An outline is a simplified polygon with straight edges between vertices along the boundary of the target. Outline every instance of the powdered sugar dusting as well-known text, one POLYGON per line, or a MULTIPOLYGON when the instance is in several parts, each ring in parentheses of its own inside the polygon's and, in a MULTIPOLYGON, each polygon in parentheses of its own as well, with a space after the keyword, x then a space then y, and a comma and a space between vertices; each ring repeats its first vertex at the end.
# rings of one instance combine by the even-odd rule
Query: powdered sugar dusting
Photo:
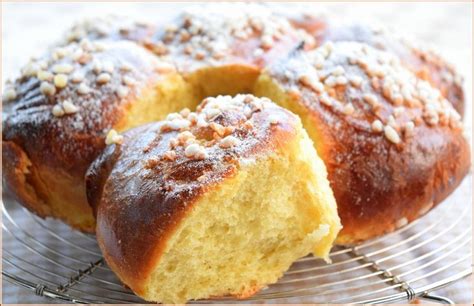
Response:
POLYGON ((104 16, 91 18, 87 18, 76 23, 66 31, 63 38, 59 41, 58 45, 67 45, 72 42, 79 42, 84 39, 96 40, 100 39, 107 40, 131 40, 140 43, 145 43, 151 36, 154 32, 155 28, 152 23, 147 20, 136 20, 124 16, 108 15, 104 16))
POLYGON ((383 129, 386 140, 394 144, 400 144, 403 138, 407 138, 413 135, 418 125, 422 123, 426 126, 445 126, 454 129, 462 128, 460 117, 449 102, 440 93, 427 82, 418 78, 400 64, 399 59, 390 53, 377 50, 365 44, 350 42, 333 43, 329 42, 319 48, 294 57, 280 66, 276 65, 270 69, 272 75, 276 77, 288 86, 296 88, 299 94, 310 91, 315 98, 305 99, 308 107, 313 108, 318 101, 329 111, 345 117, 348 122, 377 134, 383 129))
POLYGON ((286 36, 296 36, 298 41, 305 41, 310 45, 314 44, 313 38, 304 32, 293 28, 286 18, 280 17, 260 4, 250 4, 234 3, 190 8, 182 13, 175 23, 168 25, 154 48, 156 53, 161 56, 168 56, 172 58, 183 56, 208 65, 214 64, 233 56, 235 46, 241 42, 251 39, 256 39, 257 47, 253 48, 250 57, 259 58, 286 36))
POLYGON ((173 159, 186 158, 199 160, 210 158, 218 153, 229 152, 236 153, 255 145, 255 140, 269 134, 271 128, 286 120, 287 112, 275 111, 280 109, 266 98, 257 98, 251 95, 238 95, 234 97, 228 96, 222 96, 206 98, 198 107, 195 113, 188 110, 177 113, 170 113, 165 120, 161 122, 159 130, 162 135, 179 133, 169 139, 169 149, 163 159, 170 160, 169 155, 174 155, 173 159), (255 123, 254 114, 267 110, 271 114, 265 118, 261 122, 255 123))
MULTIPOLYGON (((158 80, 167 73, 156 72, 160 62, 152 53, 134 43, 125 41, 99 43, 85 39, 78 43, 73 43, 67 46, 54 49, 41 58, 31 60, 22 70, 22 75, 11 85, 7 94, 11 101, 3 107, 8 116, 5 121, 5 138, 19 138, 30 139, 33 133, 41 133, 58 145, 50 144, 49 149, 61 147, 63 156, 75 156, 81 153, 78 148, 84 148, 86 142, 97 137, 93 144, 98 146, 103 144, 106 134, 120 118, 125 105, 132 102, 152 80, 158 80), (125 82, 124 77, 135 82, 125 82), (119 69, 125 65, 129 69, 119 69)), ((42 144, 45 141, 38 137, 34 139, 42 144)), ((93 150, 92 146, 87 150, 93 150)))

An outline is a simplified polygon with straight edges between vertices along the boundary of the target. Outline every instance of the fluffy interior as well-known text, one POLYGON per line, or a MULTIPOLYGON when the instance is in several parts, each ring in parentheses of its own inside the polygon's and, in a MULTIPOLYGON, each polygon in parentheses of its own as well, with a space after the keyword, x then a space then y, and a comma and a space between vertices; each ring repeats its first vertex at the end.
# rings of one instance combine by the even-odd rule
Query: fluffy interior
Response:
POLYGON ((141 93, 137 100, 130 104, 123 117, 114 127, 117 131, 125 131, 131 128, 142 125, 146 123, 164 119, 170 113, 179 111, 186 108, 194 109, 198 103, 199 89, 195 86, 184 80, 183 77, 177 74, 171 74, 154 86, 146 87, 141 93))
POLYGON ((315 144, 315 146, 320 156, 325 156, 326 153, 323 149, 328 146, 318 145, 323 142, 322 138, 317 129, 319 125, 316 118, 309 112, 305 106, 300 103, 296 97, 293 97, 285 92, 268 74, 262 74, 258 79, 253 89, 253 94, 260 97, 267 97, 277 104, 291 111, 300 117, 304 127, 315 144))
POLYGON ((234 95, 241 93, 251 93, 255 83, 260 74, 259 70, 253 67, 242 64, 236 64, 234 65, 228 65, 220 67, 213 67, 200 69, 186 78, 188 82, 199 88, 199 92, 200 94, 198 102, 207 97, 221 94, 234 95))
POLYGON ((250 93, 260 73, 255 68, 241 65, 229 65, 229 66, 206 68, 202 68, 191 74, 171 74, 154 87, 146 88, 135 102, 130 105, 125 115, 120 122, 118 122, 114 128, 119 131, 124 131, 137 126, 150 122, 164 119, 170 113, 179 111, 186 107, 193 111, 204 98, 211 96, 215 96, 220 94, 233 95, 240 93, 250 93))
POLYGON ((270 283, 274 283, 289 267, 293 261, 312 252, 319 255, 326 256, 332 241, 340 228, 334 201, 325 176, 325 168, 316 156, 311 142, 302 129, 301 137, 290 144, 286 154, 273 154, 241 167, 235 176, 222 183, 214 190, 209 192, 195 203, 192 210, 168 242, 165 251, 155 269, 151 274, 144 291, 144 298, 153 301, 177 303, 193 299, 231 295, 245 298, 270 283))

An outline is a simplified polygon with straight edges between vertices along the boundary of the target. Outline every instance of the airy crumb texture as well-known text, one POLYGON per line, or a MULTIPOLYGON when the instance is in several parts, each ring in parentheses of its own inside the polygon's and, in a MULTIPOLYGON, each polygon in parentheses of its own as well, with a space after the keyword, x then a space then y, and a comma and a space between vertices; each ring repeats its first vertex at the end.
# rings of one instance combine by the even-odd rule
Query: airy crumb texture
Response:
POLYGON ((143 297, 148 300, 172 303, 181 303, 194 299, 232 295, 241 298, 250 296, 267 285, 276 282, 295 260, 312 252, 321 252, 323 248, 321 241, 332 230, 328 224, 322 224, 318 217, 322 212, 321 207, 326 205, 323 199, 317 199, 308 177, 315 177, 311 175, 301 178, 301 174, 312 170, 309 163, 296 164, 288 158, 269 157, 258 161, 251 166, 240 168, 237 176, 223 183, 219 188, 194 204, 195 207, 168 243, 160 262, 152 273, 143 293, 143 297))
POLYGON ((297 117, 264 98, 256 98, 250 95, 239 95, 234 97, 226 96, 205 99, 193 113, 186 109, 178 113, 169 114, 166 120, 131 130, 123 134, 123 143, 109 146, 104 153, 92 166, 87 175, 90 202, 97 210, 97 237, 106 260, 119 277, 140 296, 149 301, 179 303, 190 300, 231 295, 241 298, 248 297, 267 285, 276 282, 295 260, 310 253, 328 260, 329 251, 340 227, 335 201, 328 183, 326 169, 297 117))

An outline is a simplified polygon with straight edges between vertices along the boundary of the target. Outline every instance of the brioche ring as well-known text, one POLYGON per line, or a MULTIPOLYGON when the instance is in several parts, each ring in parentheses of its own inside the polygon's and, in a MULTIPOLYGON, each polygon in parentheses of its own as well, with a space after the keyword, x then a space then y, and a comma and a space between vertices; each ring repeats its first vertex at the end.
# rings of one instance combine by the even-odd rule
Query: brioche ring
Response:
POLYGON ((97 239, 107 262, 120 278, 126 284, 138 295, 149 301, 172 303, 181 303, 189 300, 231 295, 241 298, 250 296, 266 285, 275 282, 294 260, 309 253, 328 259, 328 253, 340 227, 335 201, 327 180, 325 166, 319 158, 298 117, 265 99, 259 99, 249 95, 239 95, 233 98, 225 95, 204 100, 195 113, 186 110, 168 115, 167 120, 139 127, 124 133, 122 143, 109 145, 92 165, 87 174, 88 197, 97 214, 97 239))
POLYGON ((87 167, 100 154, 106 143, 119 142, 121 138, 117 133, 147 122, 164 119, 167 114, 185 108, 193 109, 205 97, 223 94, 251 93, 268 97, 300 116, 321 157, 325 161, 344 227, 338 243, 354 243, 394 230, 424 214, 450 194, 468 171, 470 154, 467 142, 462 136, 461 119, 450 103, 462 113, 464 103, 460 78, 446 62, 421 51, 386 33, 354 27, 333 25, 325 19, 317 19, 307 16, 299 22, 297 16, 284 17, 258 5, 233 4, 222 6, 215 5, 184 11, 168 26, 141 27, 135 24, 128 33, 119 30, 116 21, 109 23, 111 29, 99 35, 93 26, 85 26, 73 41, 80 41, 56 49, 43 60, 34 61, 25 67, 22 78, 7 86, 4 97, 7 118, 3 125, 4 182, 20 202, 41 216, 55 216, 84 231, 94 232, 94 218, 86 200, 84 177, 87 167), (86 72, 86 87, 73 83, 74 73, 58 64, 79 61, 73 65, 86 72), (115 63, 112 75, 106 71, 111 66, 100 67, 86 61, 97 56, 115 63), (93 86, 94 98, 84 100, 78 91, 93 86), (332 41, 360 40, 364 43, 328 43, 332 41), (126 77, 126 70, 131 68, 137 79, 126 77), (122 62, 129 62, 132 67, 118 69, 122 62), (105 51, 89 51, 97 46, 101 49, 109 45, 105 51), (68 55, 66 49, 83 48, 68 55), (356 56, 345 53, 345 49, 352 50, 356 56), (315 50, 311 49, 323 42, 327 43, 315 50), (111 54, 119 46, 121 51, 111 54), (121 85, 112 80, 121 79, 121 85), (366 69, 369 62, 373 69, 366 69))

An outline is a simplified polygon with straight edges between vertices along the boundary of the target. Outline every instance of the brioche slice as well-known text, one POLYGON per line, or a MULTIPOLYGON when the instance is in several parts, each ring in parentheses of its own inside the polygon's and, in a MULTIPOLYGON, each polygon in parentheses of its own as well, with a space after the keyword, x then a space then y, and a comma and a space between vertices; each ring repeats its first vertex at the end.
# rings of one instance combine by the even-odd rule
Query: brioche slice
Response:
POLYGON ((97 216, 97 239, 109 266, 136 294, 148 301, 178 303, 190 300, 224 296, 249 297, 267 285, 276 282, 295 260, 310 253, 329 261, 328 253, 340 227, 335 201, 327 179, 325 166, 317 154, 298 117, 266 99, 259 99, 249 95, 209 97, 192 114, 188 110, 168 115, 167 120, 135 128, 116 138, 118 143, 108 146, 103 153, 91 166, 86 176, 88 198, 97 216))

